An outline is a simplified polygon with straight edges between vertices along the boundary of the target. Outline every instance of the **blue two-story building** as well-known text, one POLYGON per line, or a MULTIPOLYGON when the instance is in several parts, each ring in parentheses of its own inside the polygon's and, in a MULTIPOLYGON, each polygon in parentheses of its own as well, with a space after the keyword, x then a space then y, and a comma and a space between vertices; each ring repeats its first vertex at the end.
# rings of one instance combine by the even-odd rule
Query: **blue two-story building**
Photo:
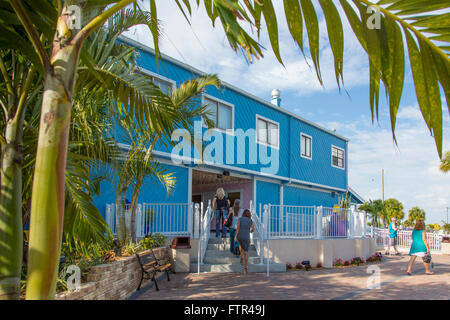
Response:
MULTIPOLYGON (((215 128, 208 131, 202 119, 195 119, 193 126, 199 132, 204 144, 201 148, 189 145, 183 150, 183 136, 174 132, 173 138, 178 147, 157 145, 154 152, 155 159, 164 164, 177 178, 176 186, 170 194, 153 178, 148 178, 141 190, 139 203, 174 203, 207 202, 212 199, 218 187, 223 187, 231 201, 239 198, 247 208, 252 200, 256 207, 266 204, 292 206, 319 206, 332 207, 346 195, 350 196, 352 202, 360 203, 364 200, 350 189, 348 182, 348 139, 301 117, 283 108, 278 90, 272 90, 272 101, 266 101, 228 83, 222 82, 221 88, 208 87, 201 98, 202 103, 208 106, 215 128)), ((206 74, 169 56, 162 55, 158 66, 152 49, 130 39, 122 39, 129 44, 136 47, 139 53, 137 71, 147 75, 164 90, 169 90, 181 82, 206 74)), ((115 197, 114 189, 106 182, 101 185, 101 195, 94 198, 96 206, 104 214, 106 203, 114 203, 115 197)))

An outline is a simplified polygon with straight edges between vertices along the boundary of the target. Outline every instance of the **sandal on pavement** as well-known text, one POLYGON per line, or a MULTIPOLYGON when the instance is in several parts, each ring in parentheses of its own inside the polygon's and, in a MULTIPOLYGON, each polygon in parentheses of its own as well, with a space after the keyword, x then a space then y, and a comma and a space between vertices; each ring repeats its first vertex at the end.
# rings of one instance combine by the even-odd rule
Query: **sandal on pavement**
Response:
POLYGON ((407 272, 407 275, 410 276, 413 274, 411 272, 407 272))
POLYGON ((432 275, 435 273, 433 272, 427 272, 424 274, 428 275, 432 275))
POLYGON ((247 275, 247 269, 245 266, 243 273, 245 275, 247 275))

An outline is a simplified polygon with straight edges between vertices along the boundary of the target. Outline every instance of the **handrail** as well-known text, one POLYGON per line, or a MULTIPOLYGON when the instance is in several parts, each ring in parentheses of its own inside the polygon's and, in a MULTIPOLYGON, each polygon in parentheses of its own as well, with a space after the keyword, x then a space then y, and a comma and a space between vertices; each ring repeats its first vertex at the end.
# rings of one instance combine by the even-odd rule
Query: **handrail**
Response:
POLYGON ((200 217, 202 218, 200 228, 200 234, 198 244, 197 260, 198 268, 198 275, 200 272, 200 264, 203 264, 204 257, 206 252, 207 245, 209 241, 210 235, 210 224, 212 219, 211 208, 211 200, 209 200, 208 203, 208 208, 207 206, 205 213, 200 217))
MULTIPOLYGON (((251 216, 255 226, 255 233, 258 233, 259 237, 259 249, 256 245, 256 250, 258 254, 260 257, 260 264, 263 264, 263 254, 264 256, 263 247, 264 236, 263 232, 264 228, 260 218, 256 213, 256 208, 251 199, 250 204, 250 206, 251 216)), ((261 208, 261 203, 260 206, 261 208)))

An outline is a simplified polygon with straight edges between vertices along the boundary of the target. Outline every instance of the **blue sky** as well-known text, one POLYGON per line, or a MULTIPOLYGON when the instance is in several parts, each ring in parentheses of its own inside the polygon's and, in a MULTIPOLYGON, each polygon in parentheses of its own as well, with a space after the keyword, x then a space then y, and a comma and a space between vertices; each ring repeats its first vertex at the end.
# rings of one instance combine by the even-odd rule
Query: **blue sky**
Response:
MULTIPOLYGON (((372 124, 369 104, 368 59, 344 18, 344 72, 345 90, 339 92, 335 79, 333 58, 327 39, 326 25, 323 17, 319 16, 321 35, 320 40, 321 54, 320 59, 324 88, 319 85, 310 57, 305 60, 289 35, 283 12, 282 1, 274 1, 279 19, 280 48, 285 68, 280 65, 272 53, 270 45, 264 30, 260 41, 267 49, 264 53, 264 58, 249 65, 241 54, 233 52, 224 36, 223 30, 219 22, 214 30, 203 8, 193 10, 191 25, 186 22, 173 1, 159 1, 157 5, 162 32, 161 51, 166 54, 208 73, 218 73, 220 79, 243 89, 264 99, 270 100, 271 89, 277 88, 281 91, 282 107, 349 138, 349 183, 364 199, 381 199, 381 170, 385 169, 385 199, 393 197, 401 201, 405 209, 405 219, 409 209, 414 206, 422 207, 426 213, 426 223, 439 223, 446 218, 446 207, 450 207, 450 174, 443 174, 438 170, 439 160, 434 142, 421 116, 417 103, 411 74, 408 65, 406 71, 405 85, 398 115, 396 131, 398 146, 394 145, 390 128, 389 112, 383 88, 380 97, 379 121, 372 124)), ((126 35, 153 48, 151 36, 147 28, 142 26, 131 30, 126 35)), ((443 96, 444 133, 443 150, 450 150, 450 118, 446 102, 443 96)))

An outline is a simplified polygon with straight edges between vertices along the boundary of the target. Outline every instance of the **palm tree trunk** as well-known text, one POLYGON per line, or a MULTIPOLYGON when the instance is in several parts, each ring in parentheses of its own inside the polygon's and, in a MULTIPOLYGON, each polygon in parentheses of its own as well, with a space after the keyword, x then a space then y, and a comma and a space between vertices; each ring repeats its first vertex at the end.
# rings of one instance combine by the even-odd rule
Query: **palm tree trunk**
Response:
POLYGON ((20 291, 20 282, 23 251, 22 204, 22 163, 23 119, 15 118, 7 122, 5 136, 6 144, 2 153, 1 172, 0 216, 0 241, 1 245, 0 264, 0 300, 15 300, 19 299, 20 291))
POLYGON ((65 170, 70 120, 76 70, 78 62, 80 47, 70 44, 60 49, 57 44, 53 48, 50 68, 46 72, 41 113, 40 126, 32 193, 28 271, 26 299, 53 299, 55 293, 61 244, 64 212, 65 170))
POLYGON ((131 221, 130 225, 131 229, 131 238, 134 244, 135 242, 136 244, 136 213, 138 198, 139 192, 142 185, 142 178, 137 178, 139 179, 136 183, 135 187, 133 191, 132 199, 130 208, 131 214, 131 221))

